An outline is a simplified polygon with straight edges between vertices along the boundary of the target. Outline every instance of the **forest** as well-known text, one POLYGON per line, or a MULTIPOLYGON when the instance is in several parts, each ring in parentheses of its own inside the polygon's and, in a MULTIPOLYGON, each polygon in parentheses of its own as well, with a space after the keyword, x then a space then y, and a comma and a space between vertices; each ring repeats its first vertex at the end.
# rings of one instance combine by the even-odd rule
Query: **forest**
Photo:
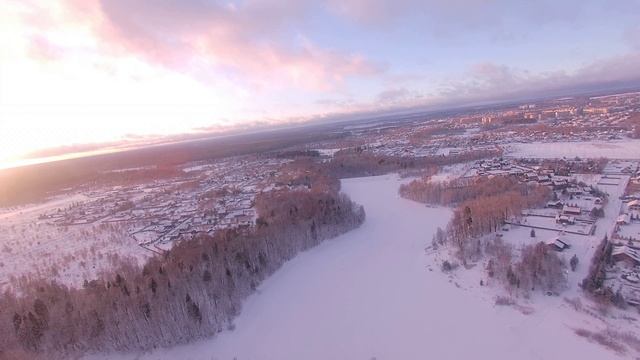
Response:
POLYGON ((447 227, 446 238, 456 246, 460 258, 465 264, 471 253, 478 252, 478 237, 497 231, 508 218, 520 216, 522 210, 529 208, 544 205, 551 197, 551 189, 535 184, 520 183, 517 179, 509 177, 481 177, 456 179, 451 181, 439 182, 430 181, 430 177, 425 177, 401 186, 399 191, 401 196, 419 202, 446 206, 455 205, 453 216, 447 227))
POLYGON ((500 238, 495 238, 485 243, 485 252, 489 258, 486 269, 487 276, 498 281, 512 294, 523 294, 527 296, 532 292, 538 290, 548 294, 558 294, 567 287, 567 279, 565 273, 566 265, 564 261, 557 253, 542 242, 530 244, 523 247, 519 258, 514 258, 512 247, 500 238))
POLYGON ((550 200, 550 191, 547 187, 537 186, 526 186, 519 190, 510 189, 496 195, 482 195, 476 198, 462 202, 454 211, 453 217, 447 227, 447 234, 450 241, 456 245, 460 258, 465 262, 473 248, 472 239, 497 231, 510 217, 518 217, 524 209, 540 206, 550 200))
POLYGON ((41 358, 45 359, 66 358, 88 352, 142 350, 184 343, 213 335, 223 330, 233 328, 233 318, 239 314, 242 301, 256 290, 261 282, 299 252, 359 226, 365 219, 364 209, 339 192, 339 183, 319 176, 317 183, 311 173, 311 184, 319 184, 304 190, 283 190, 263 193, 255 200, 259 216, 252 232, 244 233, 228 230, 178 243, 166 253, 152 258, 141 268, 126 263, 101 278, 85 282, 83 288, 71 288, 41 279, 33 279, 12 293, 8 291, 0 296, 0 358, 19 359, 41 358))
MULTIPOLYGON (((520 293, 527 294, 538 289, 546 292, 559 293, 566 285, 565 264, 561 258, 543 243, 530 244, 523 248, 519 259, 514 259, 512 247, 499 237, 489 238, 484 236, 498 231, 509 218, 520 216, 522 210, 543 205, 551 198, 551 190, 547 187, 522 183, 513 178, 505 177, 480 177, 469 179, 458 179, 446 182, 433 182, 427 176, 400 187, 400 195, 421 202, 446 206, 455 205, 453 216, 447 226, 446 230, 438 229, 432 243, 435 248, 446 243, 451 244, 462 264, 466 266, 481 259, 486 255, 489 259, 486 271, 489 278, 498 280, 511 293, 520 293)), ((447 261, 443 264, 443 271, 449 271, 455 266, 447 261)))
POLYGON ((338 151, 331 160, 324 165, 328 173, 339 178, 348 178, 380 175, 398 171, 403 171, 449 165, 459 163, 472 161, 501 155, 501 150, 475 150, 455 155, 441 155, 417 157, 409 157, 393 156, 377 154, 372 153, 360 147, 357 147, 338 151))
POLYGON ((460 178, 449 181, 437 182, 431 180, 429 176, 422 177, 400 187, 400 194, 404 197, 419 202, 446 206, 458 204, 462 202, 482 197, 488 198, 508 192, 516 192, 522 195, 531 195, 531 191, 541 187, 524 184, 512 177, 484 177, 460 178))

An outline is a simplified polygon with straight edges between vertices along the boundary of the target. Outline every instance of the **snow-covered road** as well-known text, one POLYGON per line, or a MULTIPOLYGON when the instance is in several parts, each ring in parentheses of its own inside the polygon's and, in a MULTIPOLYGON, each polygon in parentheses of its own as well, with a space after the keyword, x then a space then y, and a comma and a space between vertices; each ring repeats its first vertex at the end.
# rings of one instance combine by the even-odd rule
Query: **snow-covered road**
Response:
POLYGON ((615 355, 574 335, 572 327, 557 309, 525 315, 509 307, 494 307, 490 288, 457 288, 424 251, 437 227, 444 227, 450 215, 449 209, 431 208, 399 198, 397 192, 399 181, 394 175, 344 180, 342 189, 355 201, 365 206, 368 218, 362 227, 299 255, 266 280, 244 305, 234 330, 221 333, 216 338, 143 355, 111 355, 110 358, 130 359, 309 360, 346 359, 350 360, 471 359, 608 359, 615 355))

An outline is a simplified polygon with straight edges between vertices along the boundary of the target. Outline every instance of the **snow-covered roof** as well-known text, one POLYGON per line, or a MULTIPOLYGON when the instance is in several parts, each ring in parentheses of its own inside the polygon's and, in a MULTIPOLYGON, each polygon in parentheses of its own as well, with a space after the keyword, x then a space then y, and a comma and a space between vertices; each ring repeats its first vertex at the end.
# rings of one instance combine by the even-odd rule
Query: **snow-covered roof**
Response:
POLYGON ((621 245, 615 246, 615 244, 612 250, 612 256, 621 255, 626 255, 633 259, 635 261, 639 263, 640 263, 640 251, 636 249, 630 247, 626 245, 621 245))
POLYGON ((550 239, 547 243, 547 245, 554 246, 559 249, 561 249, 561 250, 569 247, 569 244, 565 241, 557 237, 550 239))
POLYGON ((581 211, 581 209, 579 207, 573 206, 564 205, 563 208, 563 212, 578 213, 582 212, 581 211))
POLYGON ((629 215, 625 213, 618 216, 617 221, 619 223, 628 223, 629 221, 629 215))

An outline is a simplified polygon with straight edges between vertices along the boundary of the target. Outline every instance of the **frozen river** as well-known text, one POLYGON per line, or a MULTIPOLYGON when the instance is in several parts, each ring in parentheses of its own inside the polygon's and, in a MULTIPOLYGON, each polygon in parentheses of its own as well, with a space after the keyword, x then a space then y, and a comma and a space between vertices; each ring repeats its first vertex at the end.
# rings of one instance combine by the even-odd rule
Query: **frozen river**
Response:
POLYGON ((395 175, 343 180, 343 189, 351 198, 365 207, 368 220, 359 228, 299 255, 266 280, 245 303, 232 331, 225 331, 213 339, 137 356, 112 354, 111 358, 133 359, 228 360, 309 360, 346 359, 350 360, 471 359, 552 359, 556 358, 601 359, 611 358, 613 354, 598 346, 577 337, 556 308, 525 315, 511 308, 493 306, 493 297, 480 289, 456 287, 424 251, 437 227, 444 227, 450 215, 448 209, 430 208, 400 198, 397 193, 399 182, 395 175))

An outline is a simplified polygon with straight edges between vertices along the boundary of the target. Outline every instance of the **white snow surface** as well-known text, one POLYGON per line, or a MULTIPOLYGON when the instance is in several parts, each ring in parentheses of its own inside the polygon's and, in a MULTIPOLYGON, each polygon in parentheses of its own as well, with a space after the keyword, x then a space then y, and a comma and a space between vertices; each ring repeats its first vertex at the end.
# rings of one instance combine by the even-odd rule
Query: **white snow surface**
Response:
POLYGON ((534 313, 527 315, 511 307, 493 305, 497 288, 479 287, 473 271, 457 270, 463 278, 451 277, 441 272, 437 253, 424 251, 437 227, 444 227, 451 214, 449 209, 432 208, 400 198, 397 192, 400 181, 395 175, 343 180, 343 189, 352 199, 366 207, 367 221, 359 228, 298 255, 265 281, 244 304, 233 330, 222 332, 213 338, 186 345, 140 354, 112 354, 89 357, 93 359, 268 360, 361 359, 365 360, 424 359, 615 359, 616 354, 575 335, 573 329, 582 327, 596 332, 602 325, 598 320, 569 309, 559 297, 540 297, 534 313), (465 284, 465 276, 474 279, 465 284))
POLYGON ((628 139, 623 140, 567 142, 543 142, 521 143, 515 143, 505 146, 505 155, 512 157, 531 158, 574 158, 577 156, 583 158, 599 158, 604 157, 612 159, 640 159, 640 140, 628 139))

